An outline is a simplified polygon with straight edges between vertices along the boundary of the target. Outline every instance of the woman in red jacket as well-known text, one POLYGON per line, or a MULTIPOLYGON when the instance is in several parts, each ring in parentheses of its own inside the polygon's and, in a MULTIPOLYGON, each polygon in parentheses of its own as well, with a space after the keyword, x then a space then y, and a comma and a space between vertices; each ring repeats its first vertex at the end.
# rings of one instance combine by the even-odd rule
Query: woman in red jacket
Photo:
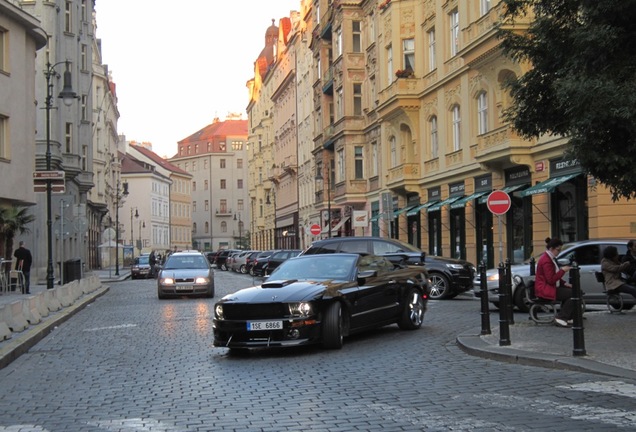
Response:
POLYGON ((570 271, 570 266, 559 267, 556 257, 561 250, 563 243, 560 239, 556 238, 551 239, 546 239, 547 249, 545 253, 541 256, 537 264, 535 280, 535 292, 538 298, 561 301, 561 307, 556 316, 555 322, 559 326, 567 328, 572 319, 573 307, 573 303, 571 299, 571 290, 572 286, 563 279, 564 274, 570 271))

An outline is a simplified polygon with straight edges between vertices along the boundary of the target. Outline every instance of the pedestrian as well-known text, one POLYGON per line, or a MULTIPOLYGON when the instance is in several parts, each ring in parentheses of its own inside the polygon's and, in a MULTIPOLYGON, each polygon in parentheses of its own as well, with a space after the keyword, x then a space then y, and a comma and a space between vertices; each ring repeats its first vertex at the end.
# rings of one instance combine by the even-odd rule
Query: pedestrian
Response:
POLYGON ((556 257, 561 250, 563 243, 559 238, 546 238, 546 250, 541 256, 537 264, 535 280, 535 293, 537 297, 553 301, 561 301, 561 306, 555 318, 556 325, 563 327, 567 327, 571 322, 574 306, 571 297, 571 291, 572 285, 564 280, 563 276, 570 271, 571 267, 567 266, 559 267, 556 257))
POLYGON ((628 277, 626 282, 632 283, 636 282, 636 240, 629 240, 627 244, 627 251, 622 259, 622 263, 629 262, 630 266, 623 271, 628 277))
POLYGON ((615 293, 627 293, 636 298, 636 287, 627 283, 621 278, 621 274, 627 271, 631 264, 627 261, 620 263, 618 251, 615 246, 607 246, 603 252, 603 257, 601 261, 601 270, 603 274, 605 282, 605 288, 608 292, 612 291, 615 293))
POLYGON ((23 294, 30 294, 30 270, 32 263, 32 256, 30 250, 26 248, 24 241, 19 241, 19 247, 14 252, 14 256, 16 259, 16 270, 21 270, 24 277, 24 285, 22 289, 23 294))
POLYGON ((150 255, 149 256, 149 264, 151 268, 150 273, 153 278, 155 277, 155 275, 156 257, 154 251, 151 251, 150 255))

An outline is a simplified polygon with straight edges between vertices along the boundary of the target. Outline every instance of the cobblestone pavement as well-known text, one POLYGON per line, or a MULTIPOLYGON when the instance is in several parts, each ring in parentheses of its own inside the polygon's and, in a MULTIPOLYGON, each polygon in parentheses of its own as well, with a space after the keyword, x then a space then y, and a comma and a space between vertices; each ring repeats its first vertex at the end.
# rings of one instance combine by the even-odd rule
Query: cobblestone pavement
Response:
POLYGON ((113 282, 109 291, 61 325, 28 352, 0 371, 0 432, 111 431, 532 431, 603 431, 636 430, 636 380, 574 371, 549 369, 505 363, 468 355, 457 346, 456 336, 479 326, 479 302, 465 295, 450 301, 430 301, 423 328, 417 331, 400 331, 395 325, 346 339, 343 350, 331 351, 316 347, 255 351, 243 356, 230 356, 226 349, 212 347, 211 322, 214 300, 254 282, 249 276, 217 271, 215 299, 181 299, 158 301, 154 280, 113 282))

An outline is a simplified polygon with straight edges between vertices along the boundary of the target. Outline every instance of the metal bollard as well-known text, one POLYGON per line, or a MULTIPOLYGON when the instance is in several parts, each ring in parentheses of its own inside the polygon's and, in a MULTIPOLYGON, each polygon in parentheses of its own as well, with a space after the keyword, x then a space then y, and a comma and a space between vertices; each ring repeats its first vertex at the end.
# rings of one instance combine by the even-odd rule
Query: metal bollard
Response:
POLYGON ((488 292, 487 283, 486 266, 483 260, 479 266, 480 278, 481 302, 481 335, 486 335, 491 334, 488 292))
POLYGON ((536 273, 536 264, 535 259, 536 258, 532 257, 530 259, 530 276, 534 276, 536 273))
POLYGON ((582 311, 582 293, 580 283, 580 269, 577 263, 573 261, 572 266, 569 274, 572 285, 572 300, 574 309, 573 316, 573 323, 572 327, 573 331, 573 356, 586 356, 582 311))
POLYGON ((512 286, 511 265, 511 261, 507 257, 505 265, 505 285, 506 293, 508 301, 507 309, 508 313, 508 323, 512 325, 514 322, 514 304, 512 296, 512 286))
POLYGON ((508 318, 508 299, 505 287, 505 271, 504 264, 500 263, 498 268, 499 276, 499 313, 500 333, 499 346, 506 346, 511 345, 508 318))

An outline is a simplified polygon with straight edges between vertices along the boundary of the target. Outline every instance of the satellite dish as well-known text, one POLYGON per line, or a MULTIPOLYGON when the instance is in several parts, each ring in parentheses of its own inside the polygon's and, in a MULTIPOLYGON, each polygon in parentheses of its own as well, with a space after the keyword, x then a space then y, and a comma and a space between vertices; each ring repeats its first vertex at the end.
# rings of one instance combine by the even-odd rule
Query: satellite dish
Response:
POLYGON ((115 239, 116 233, 114 229, 112 228, 106 228, 103 233, 102 236, 103 241, 106 242, 114 241, 115 239))

